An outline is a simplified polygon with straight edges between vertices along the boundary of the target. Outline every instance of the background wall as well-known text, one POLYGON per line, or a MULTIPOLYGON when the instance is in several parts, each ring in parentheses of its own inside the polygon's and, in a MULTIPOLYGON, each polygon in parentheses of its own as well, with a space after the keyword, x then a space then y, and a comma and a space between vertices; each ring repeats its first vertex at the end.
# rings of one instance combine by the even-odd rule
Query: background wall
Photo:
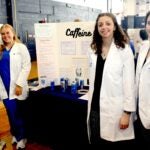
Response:
MULTIPOLYGON (((13 25, 13 26, 16 30, 20 38, 27 46, 29 50, 32 60, 32 61, 36 60, 36 51, 34 33, 34 23, 42 22, 46 21, 47 22, 68 22, 76 20, 74 19, 79 19, 82 21, 95 21, 98 14, 102 12, 103 10, 103 6, 99 6, 100 9, 92 8, 84 6, 80 6, 71 4, 58 2, 50 0, 0 0, 0 24, 8 23, 13 25)), ((138 11, 141 5, 142 7, 142 14, 147 14, 145 13, 149 10, 150 4, 150 0, 144 0, 144 2, 140 0, 132 0, 134 1, 127 0, 123 0, 124 6, 123 12, 121 15, 123 16, 121 22, 122 27, 127 29, 142 28, 144 27, 144 21, 145 17, 144 15, 142 16, 137 13, 137 9, 138 11), (142 6, 147 6, 145 7, 142 6)), ((111 2, 111 6, 115 3, 117 5, 115 1, 111 0, 106 0, 111 2)), ((109 9, 109 4, 107 10, 111 12, 112 11, 111 7, 109 9)))
POLYGON ((30 34, 34 34, 34 23, 44 20, 48 22, 63 22, 72 21, 77 18, 81 19, 83 21, 87 21, 96 20, 94 19, 98 16, 96 15, 102 11, 96 9, 92 9, 85 7, 78 6, 64 3, 55 2, 48 0, 17 0, 16 10, 17 14, 16 20, 18 28, 18 33, 21 37, 24 42, 27 42, 28 39, 26 39, 26 34, 30 36, 32 35, 30 34))
POLYGON ((33 61, 34 60, 36 59, 35 50, 34 29, 34 23, 43 22, 43 21, 50 22, 63 22, 74 21, 75 19, 79 19, 82 21, 91 21, 95 20, 97 16, 101 11, 100 9, 91 8, 87 7, 74 5, 70 4, 57 2, 49 0, 0 0, 0 23, 4 24, 5 23, 9 23, 12 24, 15 28, 21 40, 27 45, 31 55, 33 61), (11 19, 12 19, 12 23, 11 23, 11 19))
POLYGON ((0 0, 0 24, 6 23, 7 21, 6 7, 6 1, 2 0, 0 0))
POLYGON ((82 21, 95 21, 98 14, 102 11, 99 9, 92 8, 70 4, 57 2, 49 0, 0 0, 0 24, 11 23, 16 30, 20 38, 27 46, 29 50, 31 57, 32 61, 32 65, 31 72, 29 76, 29 79, 36 78, 37 76, 37 63, 35 62, 36 58, 36 51, 34 34, 34 23, 43 22, 43 21, 50 22, 68 22, 76 20, 74 19, 79 19, 82 21))
MULTIPOLYGON (((35 49, 34 30, 34 23, 42 22, 46 21, 47 22, 63 22, 74 21, 75 19, 79 19, 82 21, 95 21, 98 14, 102 12, 103 8, 100 8, 104 6, 100 6, 99 5, 100 9, 93 8, 65 3, 49 0, 0 0, 0 23, 4 24, 5 23, 9 23, 13 25, 17 32, 20 38, 27 46, 30 52, 32 60, 36 59, 35 49)), ((123 17, 121 23, 122 27, 127 29, 130 28, 143 28, 144 18, 144 16, 138 16, 136 7, 138 8, 139 4, 138 0, 133 0, 132 3, 128 0, 124 0, 124 6, 123 17)), ((111 6, 114 5, 115 1, 111 0, 112 3, 111 6)), ((113 11, 110 8, 109 11, 113 11)), ((145 12, 147 11, 146 9, 145 12)))

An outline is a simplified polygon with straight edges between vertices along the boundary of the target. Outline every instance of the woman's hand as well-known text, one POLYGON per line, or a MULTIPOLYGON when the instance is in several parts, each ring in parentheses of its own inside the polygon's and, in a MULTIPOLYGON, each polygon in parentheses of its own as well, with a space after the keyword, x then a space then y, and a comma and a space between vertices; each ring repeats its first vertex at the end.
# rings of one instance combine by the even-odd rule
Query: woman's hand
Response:
POLYGON ((18 96, 22 95, 22 87, 18 85, 16 85, 15 92, 16 95, 18 96))
POLYGON ((119 125, 120 129, 124 129, 128 128, 130 119, 130 114, 129 114, 125 112, 124 111, 120 119, 119 125))

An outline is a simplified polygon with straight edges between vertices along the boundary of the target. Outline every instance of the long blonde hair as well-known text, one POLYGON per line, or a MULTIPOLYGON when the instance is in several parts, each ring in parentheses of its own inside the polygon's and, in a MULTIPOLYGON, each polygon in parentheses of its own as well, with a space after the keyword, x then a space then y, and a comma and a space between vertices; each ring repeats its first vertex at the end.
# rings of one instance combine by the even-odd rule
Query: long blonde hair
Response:
POLYGON ((0 44, 0 53, 3 51, 4 47, 4 45, 0 44))
POLYGON ((16 33, 14 28, 9 24, 5 24, 1 26, 0 30, 0 34, 1 34, 3 29, 6 28, 12 29, 10 30, 12 31, 14 35, 13 40, 18 43, 22 43, 21 42, 18 37, 16 33))
POLYGON ((0 44, 0 61, 2 59, 3 55, 3 51, 5 47, 4 45, 0 44))

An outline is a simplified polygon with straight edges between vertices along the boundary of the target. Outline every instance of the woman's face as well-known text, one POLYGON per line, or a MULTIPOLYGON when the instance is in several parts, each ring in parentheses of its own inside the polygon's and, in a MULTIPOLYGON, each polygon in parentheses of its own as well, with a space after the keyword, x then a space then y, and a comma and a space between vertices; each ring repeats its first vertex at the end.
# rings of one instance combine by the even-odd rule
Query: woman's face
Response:
POLYGON ((146 32, 147 32, 149 39, 150 37, 150 16, 148 16, 146 23, 146 32))
POLYGON ((13 42, 13 39, 14 35, 11 29, 6 27, 1 30, 1 34, 3 42, 8 44, 13 42))
POLYGON ((107 16, 103 16, 99 18, 98 21, 98 30, 99 34, 103 37, 101 38, 112 38, 113 36, 113 35, 115 28, 113 20, 109 17, 107 16))

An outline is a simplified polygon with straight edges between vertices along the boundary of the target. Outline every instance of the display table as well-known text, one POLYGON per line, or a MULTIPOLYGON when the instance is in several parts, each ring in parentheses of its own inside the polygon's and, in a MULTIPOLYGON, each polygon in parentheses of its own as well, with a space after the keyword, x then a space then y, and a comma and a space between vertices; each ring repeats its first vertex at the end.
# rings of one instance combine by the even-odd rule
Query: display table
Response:
POLYGON ((35 141, 42 142, 55 146, 59 147, 61 150, 61 146, 71 145, 82 145, 87 144, 87 135, 86 124, 87 106, 87 102, 86 100, 78 99, 78 98, 83 95, 75 94, 71 94, 70 91, 70 87, 65 93, 61 92, 61 91, 59 86, 57 86, 53 92, 49 89, 51 88, 49 87, 36 91, 30 91, 28 100, 27 101, 27 113, 28 125, 27 123, 28 131, 28 138, 35 141))

